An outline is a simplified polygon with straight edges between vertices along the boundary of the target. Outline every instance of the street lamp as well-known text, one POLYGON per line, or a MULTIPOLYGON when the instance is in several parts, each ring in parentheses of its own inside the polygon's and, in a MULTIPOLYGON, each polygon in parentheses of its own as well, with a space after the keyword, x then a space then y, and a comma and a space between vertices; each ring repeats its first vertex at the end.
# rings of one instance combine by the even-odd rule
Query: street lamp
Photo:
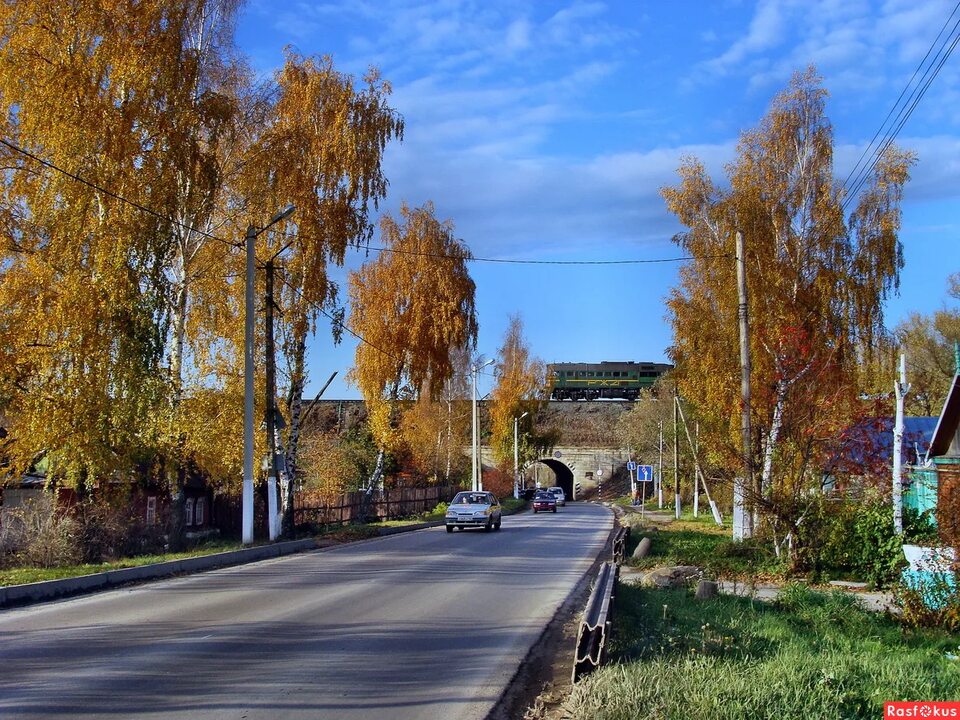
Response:
POLYGON ((294 205, 289 205, 273 216, 265 226, 259 229, 252 225, 248 226, 245 239, 246 247, 245 324, 244 365, 244 446, 242 508, 242 541, 245 546, 253 543, 253 491, 254 459, 254 323, 255 317, 254 300, 255 252, 255 239, 273 225, 289 217, 295 210, 294 205))
POLYGON ((482 490, 482 477, 479 471, 479 456, 478 429, 479 421, 477 403, 477 378, 480 370, 494 363, 493 358, 484 363, 471 367, 473 397, 472 414, 472 491, 476 492, 482 490))
POLYGON ((519 420, 527 416, 530 412, 526 411, 518 417, 514 417, 514 484, 514 495, 515 499, 519 499, 519 473, 518 450, 518 428, 519 420))

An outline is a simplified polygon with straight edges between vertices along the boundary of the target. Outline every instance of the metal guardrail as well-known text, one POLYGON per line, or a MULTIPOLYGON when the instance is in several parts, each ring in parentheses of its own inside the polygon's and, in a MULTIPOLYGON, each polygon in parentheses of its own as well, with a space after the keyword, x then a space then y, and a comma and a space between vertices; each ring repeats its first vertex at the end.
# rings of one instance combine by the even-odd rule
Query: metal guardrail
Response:
POLYGON ((625 562, 627 540, 630 538, 630 527, 626 526, 621 526, 616 531, 613 542, 612 559, 613 562, 619 564, 625 562))
POLYGON ((579 626, 572 678, 574 684, 583 676, 597 668, 604 657, 606 644, 613 612, 614 593, 618 574, 618 566, 612 562, 605 562, 602 566, 579 626))

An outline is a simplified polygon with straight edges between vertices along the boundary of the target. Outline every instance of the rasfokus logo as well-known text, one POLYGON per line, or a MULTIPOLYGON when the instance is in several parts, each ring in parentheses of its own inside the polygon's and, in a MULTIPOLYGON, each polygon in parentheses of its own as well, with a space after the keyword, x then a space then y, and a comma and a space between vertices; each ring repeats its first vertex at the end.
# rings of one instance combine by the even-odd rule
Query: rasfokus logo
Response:
POLYGON ((884 718, 912 718, 924 720, 942 718, 956 718, 960 720, 960 702, 912 701, 904 702, 886 702, 884 708, 884 718))

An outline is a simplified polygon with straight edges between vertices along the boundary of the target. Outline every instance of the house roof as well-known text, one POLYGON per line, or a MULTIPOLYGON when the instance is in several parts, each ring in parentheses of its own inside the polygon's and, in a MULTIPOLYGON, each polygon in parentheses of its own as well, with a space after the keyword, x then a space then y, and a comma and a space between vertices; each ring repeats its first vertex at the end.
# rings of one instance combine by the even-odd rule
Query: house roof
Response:
POLYGON ((930 447, 927 453, 927 459, 944 455, 948 450, 955 435, 960 421, 960 371, 954 377, 934 432, 930 447))
MULTIPOLYGON (((831 470, 851 471, 870 463, 881 465, 892 463, 894 417, 872 417, 863 419, 848 428, 842 433, 840 446, 828 465, 831 470)), ((925 416, 904 417, 904 432, 901 456, 902 461, 909 463, 925 455, 931 441, 938 418, 925 416)))

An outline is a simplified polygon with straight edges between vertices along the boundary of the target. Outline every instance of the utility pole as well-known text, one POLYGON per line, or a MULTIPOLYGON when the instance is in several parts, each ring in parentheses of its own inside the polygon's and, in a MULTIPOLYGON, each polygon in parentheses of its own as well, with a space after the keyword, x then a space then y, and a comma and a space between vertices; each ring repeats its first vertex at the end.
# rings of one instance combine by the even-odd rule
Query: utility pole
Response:
POLYGON ((657 488, 658 494, 658 508, 662 510, 664 497, 663 494, 663 422, 661 419, 658 423, 658 456, 659 454, 658 465, 657 488))
POLYGON ((244 430, 243 434, 244 446, 242 502, 242 543, 250 546, 253 542, 253 518, 254 434, 254 287, 255 265, 255 242, 258 232, 251 224, 247 229, 245 240, 246 248, 245 309, 244 362, 244 430))
POLYGON ((480 370, 494 363, 494 359, 491 359, 482 364, 476 364, 471 368, 473 393, 472 422, 473 429, 472 436, 472 491, 476 492, 482 490, 482 474, 481 467, 480 450, 478 438, 479 414, 477 395, 478 391, 477 389, 478 375, 480 370))
POLYGON ((265 377, 265 424, 267 439, 268 462, 267 479, 268 528, 270 542, 276 540, 279 533, 277 510, 277 476, 275 384, 274 310, 274 262, 272 257, 265 265, 265 346, 266 354, 265 377))
POLYGON ((244 349, 244 433, 242 509, 242 542, 246 545, 252 544, 254 535, 253 529, 254 431, 254 311, 255 241, 258 236, 273 225, 289 217, 295 210, 294 205, 289 205, 275 214, 265 226, 259 229, 252 225, 248 226, 245 238, 245 326, 244 349))
POLYGON ((679 520, 681 513, 681 500, 679 482, 679 442, 678 425, 679 401, 677 393, 675 389, 674 394, 673 427, 674 429, 674 480, 675 502, 675 517, 679 520))
POLYGON ((699 503, 700 485, 699 474, 697 469, 697 465, 699 456, 698 452, 699 448, 699 424, 698 420, 695 424, 694 449, 693 447, 695 460, 694 473, 693 513, 695 518, 699 516, 699 503))
POLYGON ((736 266, 738 297, 738 312, 741 368, 741 396, 742 476, 735 478, 733 493, 733 539, 737 541, 752 537, 754 526, 754 517, 750 513, 750 506, 756 502, 756 490, 753 486, 751 414, 751 368, 748 311, 748 302, 746 276, 744 242, 742 232, 736 231, 736 266), (753 501, 749 504, 745 502, 748 490, 753 492, 753 501))
POLYGON ((479 490, 477 465, 478 461, 478 444, 477 439, 478 435, 477 404, 477 369, 475 365, 472 372, 472 451, 471 455, 472 471, 472 478, 471 489, 475 492, 479 490))
POLYGON ((518 417, 514 417, 514 498, 519 500, 519 482, 520 478, 518 452, 518 429, 519 421, 528 415, 530 411, 526 411, 518 417))
POLYGON ((893 469, 892 488, 894 525, 895 533, 902 534, 903 530, 902 515, 903 511, 902 498, 902 445, 904 430, 904 400, 910 389, 910 385, 906 381, 905 354, 900 354, 899 377, 894 383, 896 402, 896 413, 894 431, 893 454, 893 469))

